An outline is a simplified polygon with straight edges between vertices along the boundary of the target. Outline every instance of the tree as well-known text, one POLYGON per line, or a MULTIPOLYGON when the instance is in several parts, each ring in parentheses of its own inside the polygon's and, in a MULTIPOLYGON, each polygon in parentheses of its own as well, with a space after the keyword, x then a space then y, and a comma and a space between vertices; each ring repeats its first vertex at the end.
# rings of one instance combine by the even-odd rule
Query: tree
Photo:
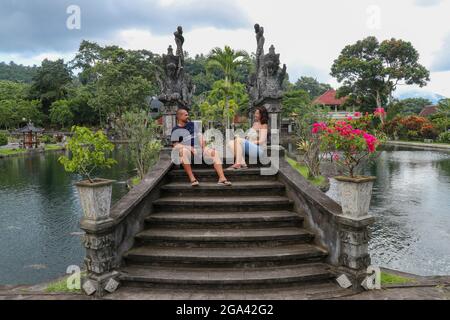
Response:
POLYGON ((94 109, 88 102, 94 97, 95 89, 93 84, 82 85, 74 83, 74 84, 68 87, 68 98, 67 98, 70 108, 70 109, 74 116, 74 123, 81 125, 86 124, 94 125, 99 123, 99 119, 98 115, 94 109))
POLYGON ((0 128, 6 129, 7 130, 12 127, 14 126, 13 115, 13 110, 10 104, 11 100, 0 100, 0 128))
POLYGON ((151 90, 151 84, 145 79, 140 76, 135 77, 133 76, 128 79, 128 81, 120 81, 117 79, 110 79, 110 81, 106 78, 110 77, 114 78, 114 76, 109 74, 114 73, 114 66, 110 66, 110 70, 104 72, 108 75, 101 79, 97 85, 95 94, 89 101, 89 105, 98 113, 101 124, 105 124, 109 119, 111 121, 119 117, 126 111, 135 111, 143 109, 147 107, 146 97, 148 97, 151 90))
POLYGON ((18 100, 14 109, 15 112, 14 117, 16 121, 16 125, 20 125, 22 123, 30 121, 37 125, 42 125, 46 119, 46 117, 42 111, 40 102, 37 100, 18 100))
POLYGON ((302 108, 307 105, 311 103, 310 95, 305 90, 299 89, 300 90, 289 91, 284 94, 282 102, 283 107, 282 112, 282 117, 289 117, 293 114, 299 114, 302 108))
POLYGON ((139 177, 141 181, 153 165, 157 162, 162 145, 159 139, 159 127, 155 121, 149 118, 147 113, 144 110, 139 112, 125 112, 116 123, 123 138, 127 140, 130 154, 132 160, 136 165, 139 177))
POLYGON ((0 80, 0 100, 22 100, 27 98, 28 92, 30 88, 30 86, 26 84, 9 81, 4 80, 0 80))
POLYGON ((419 114, 423 109, 426 106, 432 105, 432 103, 430 100, 423 98, 409 98, 407 99, 402 100, 399 102, 403 105, 402 112, 403 114, 408 115, 415 114, 419 114))
POLYGON ((232 85, 235 81, 237 76, 237 71, 239 67, 245 66, 249 66, 249 56, 245 51, 241 50, 235 51, 228 46, 224 46, 226 47, 223 49, 217 47, 213 49, 210 53, 208 57, 207 68, 209 70, 216 68, 223 72, 224 76, 224 81, 222 84, 222 90, 225 94, 223 101, 227 120, 226 128, 230 128, 230 121, 229 114, 230 102, 229 104, 230 97, 228 93, 232 85))
MULTIPOLYGON (((298 106, 296 110, 297 115, 295 116, 296 122, 296 133, 298 140, 298 150, 304 154, 303 161, 308 169, 308 178, 314 178, 320 176, 320 164, 321 160, 320 157, 321 153, 320 147, 321 145, 319 137, 316 135, 312 134, 313 124, 319 122, 324 122, 327 118, 326 111, 317 106, 310 103, 306 103, 298 106)), ((301 89, 297 91, 304 92, 301 89)))
POLYGON ((62 127, 68 126, 72 125, 74 119, 74 115, 71 110, 69 103, 67 100, 57 100, 51 105, 50 112, 50 119, 53 124, 56 124, 61 126, 62 127))
POLYGON ((42 113, 40 109, 40 104, 38 100, 0 100, 0 127, 5 129, 16 128, 20 125, 29 121, 31 121, 36 124, 41 125, 45 117, 42 113))
POLYGON ((31 83, 33 76, 36 74, 37 68, 36 66, 28 66, 18 65, 11 61, 8 65, 4 62, 0 62, 0 80, 6 80, 23 83, 31 83))
POLYGON ((445 132, 448 131, 449 127, 450 113, 450 99, 441 99, 443 100, 439 101, 437 114, 443 118, 444 120, 445 118, 445 125, 444 129, 445 132))
POLYGON ((211 70, 216 68, 223 72, 225 82, 229 82, 231 83, 235 81, 237 76, 237 71, 240 66, 249 66, 249 57, 247 52, 240 50, 236 51, 227 46, 223 49, 217 47, 211 50, 210 54, 208 55, 207 70, 211 70))
POLYGON ((33 79, 32 86, 31 85, 30 95, 32 99, 37 99, 41 101, 42 109, 45 115, 48 115, 51 104, 55 101, 65 98, 67 92, 66 87, 72 80, 71 72, 66 64, 65 64, 63 59, 59 59, 55 61, 51 61, 46 58, 42 63, 33 79))
POLYGON ((396 89, 398 85, 410 85, 414 84, 424 87, 429 79, 429 71, 418 62, 419 58, 419 54, 410 42, 394 39, 382 41, 381 45, 375 37, 368 37, 351 45, 346 46, 342 51, 339 57, 334 62, 331 69, 331 75, 344 85, 338 89, 337 96, 341 97, 349 95, 352 103, 357 103, 360 107, 361 111, 371 111, 375 108, 387 104, 388 100, 392 98, 392 94, 396 89))
POLYGON ((22 118, 30 119, 37 122, 43 118, 38 109, 38 104, 35 100, 32 104, 26 100, 27 94, 28 96, 29 85, 15 82, 2 80, 0 83, 0 128, 4 128, 7 129, 15 127, 22 121, 22 118))
POLYGON ((223 80, 219 80, 214 83, 213 88, 208 94, 205 100, 201 102, 199 106, 202 120, 206 122, 213 121, 222 122, 224 118, 233 118, 236 113, 244 111, 242 110, 248 106, 248 101, 249 101, 245 86, 241 82, 228 83, 223 80))
POLYGON ((147 107, 146 98, 157 94, 157 88, 155 74, 155 70, 157 69, 158 57, 149 51, 145 50, 125 50, 117 46, 108 46, 102 47, 93 42, 83 41, 80 46, 79 52, 71 63, 72 68, 77 68, 81 70, 80 75, 80 81, 92 88, 92 96, 88 102, 89 106, 93 108, 97 113, 101 123, 104 124, 109 120, 119 117, 126 111, 137 110, 147 107))
POLYGON ((302 90, 306 91, 309 95, 311 99, 314 99, 318 97, 324 93, 328 90, 332 89, 332 88, 329 84, 321 83, 316 79, 312 77, 310 77, 302 76, 302 77, 298 79, 296 83, 293 85, 293 89, 296 90, 302 90))
POLYGON ((68 140, 67 148, 71 153, 71 157, 63 156, 59 157, 58 161, 62 164, 67 172, 76 172, 82 175, 88 179, 90 183, 94 183, 93 175, 97 169, 110 168, 117 163, 114 159, 107 157, 114 149, 114 144, 110 142, 102 131, 92 132, 89 128, 73 126, 72 130, 73 136, 68 140))
POLYGON ((201 55, 197 55, 193 58, 189 57, 185 57, 185 71, 192 76, 192 81, 196 89, 196 95, 200 95, 211 90, 215 81, 223 79, 223 74, 221 70, 217 68, 207 70, 207 66, 208 58, 202 54, 201 55))

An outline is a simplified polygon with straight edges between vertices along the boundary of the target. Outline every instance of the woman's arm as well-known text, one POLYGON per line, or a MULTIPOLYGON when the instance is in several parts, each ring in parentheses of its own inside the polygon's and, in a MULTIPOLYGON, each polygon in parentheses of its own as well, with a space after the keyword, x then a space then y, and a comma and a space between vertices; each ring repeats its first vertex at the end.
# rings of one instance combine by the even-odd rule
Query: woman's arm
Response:
POLYGON ((261 126, 259 130, 259 138, 256 144, 261 145, 265 144, 267 142, 268 128, 267 124, 265 124, 261 126))

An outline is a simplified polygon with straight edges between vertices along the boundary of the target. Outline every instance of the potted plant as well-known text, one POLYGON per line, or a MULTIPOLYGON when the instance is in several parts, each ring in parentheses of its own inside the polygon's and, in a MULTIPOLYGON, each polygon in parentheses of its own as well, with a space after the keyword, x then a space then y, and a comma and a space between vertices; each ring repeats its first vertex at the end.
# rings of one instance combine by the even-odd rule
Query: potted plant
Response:
POLYGON ((112 186, 113 180, 92 177, 96 169, 109 168, 117 162, 113 159, 107 157, 110 152, 114 150, 114 146, 101 131, 93 132, 89 129, 84 127, 73 126, 72 130, 73 136, 69 140, 67 144, 67 149, 70 153, 72 157, 62 156, 59 158, 59 162, 64 165, 66 172, 75 172, 80 174, 86 179, 76 183, 85 219, 97 221, 105 220, 109 217, 111 200, 112 186))
POLYGON ((375 135, 363 130, 356 128, 357 123, 362 121, 362 127, 366 127, 364 125, 371 116, 367 116, 357 120, 350 118, 345 121, 333 121, 328 124, 324 123, 315 123, 313 126, 313 133, 320 135, 322 147, 333 150, 332 159, 345 175, 334 177, 338 183, 338 190, 340 197, 343 214, 356 218, 362 217, 367 215, 370 203, 373 183, 377 177, 356 175, 356 171, 361 163, 371 159, 375 154, 380 141, 375 135))

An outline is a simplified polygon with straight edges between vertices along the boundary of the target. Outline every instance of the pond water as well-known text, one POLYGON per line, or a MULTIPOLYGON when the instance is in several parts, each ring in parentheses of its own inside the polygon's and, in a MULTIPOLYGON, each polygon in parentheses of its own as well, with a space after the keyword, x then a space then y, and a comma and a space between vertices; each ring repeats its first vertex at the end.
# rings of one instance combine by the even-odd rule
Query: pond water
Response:
MULTIPOLYGON (((378 176, 374 185, 370 213, 376 217, 376 222, 372 228, 372 237, 369 246, 373 264, 422 275, 450 275, 450 153, 443 151, 416 149, 401 147, 392 147, 384 149, 376 162, 366 168, 364 174, 378 176)), ((338 201, 335 182, 332 178, 330 191, 326 194, 338 201)))
MULTIPOLYGON (((81 210, 74 182, 79 181, 79 176, 66 173, 57 160, 61 153, 47 153, 34 155, 0 159, 0 284, 33 284, 51 280, 65 273, 68 266, 73 265, 82 266, 84 253, 81 243, 79 224, 81 216, 81 210)), ((382 152, 376 163, 366 169, 365 174, 378 176, 374 186, 370 213, 378 217, 372 229, 373 238, 370 243, 370 250, 374 264, 424 275, 450 274, 450 154, 445 152, 402 148, 389 148, 382 152)), ((117 180, 113 187, 113 203, 127 192, 124 181, 131 176, 132 167, 126 159, 124 148, 119 147, 114 156, 119 163, 113 169, 102 172, 100 176, 117 180)), ((332 179, 332 185, 328 195, 336 199, 336 189, 332 179)))
MULTIPOLYGON (((0 285, 13 284, 32 284, 44 282, 65 274, 68 266, 73 265, 82 266, 84 253, 81 243, 79 224, 82 213, 76 189, 74 183, 80 179, 79 175, 66 173, 57 160, 62 152, 51 152, 49 153, 0 159, 0 285)), ((111 169, 101 172, 99 176, 116 180, 113 186, 113 203, 121 198, 127 191, 125 181, 132 173, 132 165, 127 162, 123 148, 120 145, 114 153, 114 157, 119 163, 111 169)))

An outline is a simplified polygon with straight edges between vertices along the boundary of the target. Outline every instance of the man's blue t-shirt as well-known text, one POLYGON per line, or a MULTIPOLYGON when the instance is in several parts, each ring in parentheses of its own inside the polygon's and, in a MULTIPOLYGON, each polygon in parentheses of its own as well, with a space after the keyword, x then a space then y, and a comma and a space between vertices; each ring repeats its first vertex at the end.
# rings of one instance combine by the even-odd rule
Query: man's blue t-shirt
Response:
POLYGON ((195 137, 194 133, 195 131, 195 127, 193 122, 189 122, 183 127, 178 126, 178 124, 172 129, 171 140, 172 143, 187 141, 190 139, 191 145, 193 148, 194 146, 194 141, 195 137), (175 134, 173 133, 178 129, 186 129, 184 130, 179 130, 179 133, 175 134))

